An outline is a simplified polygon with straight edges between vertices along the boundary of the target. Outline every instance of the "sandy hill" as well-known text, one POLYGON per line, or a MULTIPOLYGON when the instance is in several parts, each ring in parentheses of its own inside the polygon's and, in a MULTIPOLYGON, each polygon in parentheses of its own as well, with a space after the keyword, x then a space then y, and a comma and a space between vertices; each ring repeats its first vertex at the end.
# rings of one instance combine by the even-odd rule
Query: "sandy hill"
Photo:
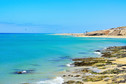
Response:
POLYGON ((105 30, 102 30, 90 32, 85 33, 86 36, 99 36, 103 35, 114 36, 126 36, 126 26, 122 26, 122 27, 113 28, 105 30))

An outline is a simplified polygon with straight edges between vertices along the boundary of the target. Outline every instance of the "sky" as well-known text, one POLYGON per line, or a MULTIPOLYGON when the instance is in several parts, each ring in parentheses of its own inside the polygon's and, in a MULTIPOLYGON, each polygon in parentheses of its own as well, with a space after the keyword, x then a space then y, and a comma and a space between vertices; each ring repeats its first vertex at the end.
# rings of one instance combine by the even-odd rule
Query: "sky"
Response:
POLYGON ((82 33, 86 31, 92 31, 105 29, 118 27, 121 26, 126 26, 126 21, 125 23, 126 17, 126 0, 0 0, 0 33, 82 33))

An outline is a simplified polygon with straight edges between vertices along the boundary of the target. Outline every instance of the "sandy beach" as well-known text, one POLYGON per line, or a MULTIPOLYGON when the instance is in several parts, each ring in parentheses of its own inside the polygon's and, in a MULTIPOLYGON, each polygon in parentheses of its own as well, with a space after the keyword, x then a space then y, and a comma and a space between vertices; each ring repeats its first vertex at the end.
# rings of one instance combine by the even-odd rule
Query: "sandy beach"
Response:
POLYGON ((112 36, 108 35, 96 36, 87 36, 82 33, 64 33, 60 34, 53 34, 56 35, 68 35, 78 37, 92 37, 105 38, 126 38, 126 36, 112 36))

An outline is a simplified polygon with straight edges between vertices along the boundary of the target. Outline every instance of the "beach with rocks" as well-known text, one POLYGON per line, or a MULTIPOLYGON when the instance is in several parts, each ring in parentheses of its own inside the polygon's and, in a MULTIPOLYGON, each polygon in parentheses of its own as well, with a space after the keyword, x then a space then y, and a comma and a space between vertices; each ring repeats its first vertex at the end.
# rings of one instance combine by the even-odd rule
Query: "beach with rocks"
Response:
POLYGON ((94 57, 88 58, 78 58, 72 59, 73 63, 69 65, 71 65, 71 67, 67 70, 65 71, 60 74, 64 80, 64 83, 62 84, 102 84, 100 83, 105 84, 125 84, 126 82, 126 46, 112 46, 114 47, 109 47, 105 49, 101 50, 97 50, 94 52, 99 52, 101 53, 101 57, 96 57, 92 58, 94 57))

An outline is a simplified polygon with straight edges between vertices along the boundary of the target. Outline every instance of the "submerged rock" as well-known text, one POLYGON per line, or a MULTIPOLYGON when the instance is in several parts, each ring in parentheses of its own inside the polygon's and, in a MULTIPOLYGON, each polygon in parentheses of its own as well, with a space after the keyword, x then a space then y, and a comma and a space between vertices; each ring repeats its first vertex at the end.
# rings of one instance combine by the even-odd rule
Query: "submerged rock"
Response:
POLYGON ((62 59, 71 59, 71 57, 69 56, 63 56, 58 58, 62 59))
POLYGON ((95 50, 95 52, 102 52, 99 50, 95 50))
POLYGON ((86 54, 86 52, 80 52, 77 54, 86 54))
POLYGON ((14 74, 29 74, 34 72, 34 70, 22 70, 18 71, 15 71, 14 74))
POLYGON ((81 81, 69 80, 69 81, 62 83, 65 84, 85 84, 81 81))
POLYGON ((72 84, 76 82, 73 80, 69 80, 69 81, 62 83, 65 84, 72 84))
POLYGON ((95 64, 96 63, 108 63, 109 61, 107 59, 103 58, 76 58, 78 59, 74 59, 72 60, 76 62, 72 63, 76 66, 91 66, 95 64))
POLYGON ((69 56, 61 56, 61 57, 50 59, 48 60, 54 62, 58 62, 66 60, 70 60, 73 59, 69 56))
POLYGON ((36 66, 41 66, 38 64, 31 64, 29 65, 36 66))
POLYGON ((81 81, 76 81, 75 84, 85 84, 81 81))

